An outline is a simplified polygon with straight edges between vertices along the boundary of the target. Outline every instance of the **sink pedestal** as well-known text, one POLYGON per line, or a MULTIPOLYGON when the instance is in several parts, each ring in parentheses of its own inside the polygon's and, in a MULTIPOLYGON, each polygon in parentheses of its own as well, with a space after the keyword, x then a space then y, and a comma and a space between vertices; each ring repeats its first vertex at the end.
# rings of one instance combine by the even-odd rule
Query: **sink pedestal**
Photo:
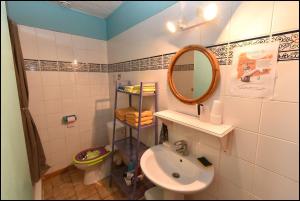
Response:
POLYGON ((166 189, 163 189, 163 200, 184 200, 184 194, 175 192, 174 191, 170 191, 166 189))
POLYGON ((145 192, 145 199, 148 200, 184 200, 184 194, 180 193, 175 193, 177 192, 167 190, 157 186, 154 187, 150 189, 145 192))

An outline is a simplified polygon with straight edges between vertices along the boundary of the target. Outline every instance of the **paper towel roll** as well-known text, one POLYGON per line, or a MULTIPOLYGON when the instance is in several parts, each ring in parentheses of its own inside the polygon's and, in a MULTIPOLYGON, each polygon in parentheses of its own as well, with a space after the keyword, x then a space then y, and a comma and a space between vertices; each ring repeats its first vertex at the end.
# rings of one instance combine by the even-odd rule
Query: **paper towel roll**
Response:
POLYGON ((211 123, 216 124, 222 124, 222 117, 223 105, 222 101, 218 100, 214 100, 212 108, 210 115, 210 119, 211 123))
POLYGON ((223 107, 222 101, 218 100, 214 100, 213 102, 212 111, 211 109, 211 114, 218 115, 222 115, 222 111, 223 107))

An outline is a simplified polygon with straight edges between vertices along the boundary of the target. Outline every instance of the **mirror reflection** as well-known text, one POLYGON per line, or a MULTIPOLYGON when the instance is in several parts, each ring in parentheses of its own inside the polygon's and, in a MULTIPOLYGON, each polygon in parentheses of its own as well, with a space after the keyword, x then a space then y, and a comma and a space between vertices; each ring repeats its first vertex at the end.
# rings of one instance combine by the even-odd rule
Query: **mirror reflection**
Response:
POLYGON ((200 97, 205 94, 208 90, 212 81, 213 77, 212 72, 212 66, 209 60, 205 54, 199 51, 195 50, 190 50, 181 55, 177 60, 174 66, 172 78, 176 89, 181 95, 188 99, 196 99, 200 97))

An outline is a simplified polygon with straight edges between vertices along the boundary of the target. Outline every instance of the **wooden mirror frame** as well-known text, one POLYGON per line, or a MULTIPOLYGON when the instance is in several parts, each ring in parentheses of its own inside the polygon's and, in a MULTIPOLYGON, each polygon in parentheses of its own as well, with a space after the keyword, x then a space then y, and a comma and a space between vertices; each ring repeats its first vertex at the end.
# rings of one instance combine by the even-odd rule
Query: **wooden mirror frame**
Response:
POLYGON ((218 62, 215 57, 211 51, 201 46, 197 45, 189 45, 179 50, 172 59, 171 62, 168 67, 168 80, 169 86, 174 96, 182 102, 191 105, 200 103, 208 99, 213 93, 214 92, 219 81, 220 73, 219 66, 218 62), (194 99, 189 99, 180 94, 177 90, 174 84, 173 77, 173 72, 176 62, 180 57, 180 56, 189 51, 193 51, 194 50, 199 51, 205 55, 209 60, 211 64, 212 68, 212 80, 208 89, 203 95, 198 98, 194 99))

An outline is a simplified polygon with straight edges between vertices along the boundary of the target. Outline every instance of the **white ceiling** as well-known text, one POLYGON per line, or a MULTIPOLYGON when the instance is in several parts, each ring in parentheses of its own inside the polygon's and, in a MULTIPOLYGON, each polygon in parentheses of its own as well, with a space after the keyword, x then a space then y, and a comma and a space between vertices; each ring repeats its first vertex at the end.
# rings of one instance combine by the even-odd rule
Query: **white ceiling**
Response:
POLYGON ((69 5, 65 6, 71 9, 83 12, 90 15, 96 16, 101 18, 105 18, 111 14, 117 7, 121 5, 122 1, 57 1, 57 3, 61 2, 65 2, 69 5))

